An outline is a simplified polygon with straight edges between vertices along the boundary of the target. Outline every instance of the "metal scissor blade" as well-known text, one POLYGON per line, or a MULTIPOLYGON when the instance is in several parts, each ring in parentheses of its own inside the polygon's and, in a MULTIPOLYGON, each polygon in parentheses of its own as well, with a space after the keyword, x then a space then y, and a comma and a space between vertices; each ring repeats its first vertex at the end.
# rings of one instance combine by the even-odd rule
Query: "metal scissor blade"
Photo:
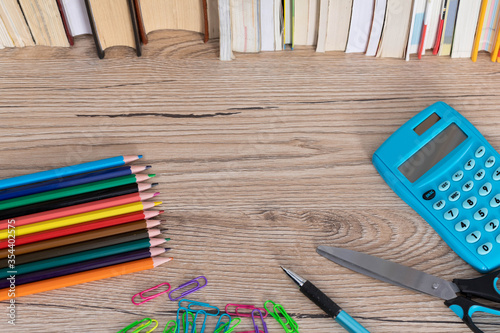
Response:
POLYGON ((326 258, 340 265, 362 274, 375 278, 379 280, 441 298, 447 300, 457 297, 456 293, 460 291, 458 287, 453 283, 409 267, 395 263, 373 256, 350 250, 325 246, 318 246, 317 252, 326 258))

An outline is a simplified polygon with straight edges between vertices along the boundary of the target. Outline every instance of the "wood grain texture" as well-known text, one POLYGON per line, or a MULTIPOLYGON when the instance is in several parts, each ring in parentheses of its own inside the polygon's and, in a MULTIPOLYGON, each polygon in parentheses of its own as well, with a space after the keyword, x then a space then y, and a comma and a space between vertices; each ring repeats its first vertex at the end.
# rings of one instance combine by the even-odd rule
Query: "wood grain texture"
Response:
MULTIPOLYGON (((144 163, 153 164, 165 210, 164 235, 173 238, 168 245, 175 260, 154 270, 39 294, 18 299, 16 332, 45 332, 49 331, 114 332, 143 317, 156 318, 163 327, 174 315, 177 305, 163 297, 136 307, 129 300, 133 294, 168 280, 174 287, 201 274, 207 276, 210 285, 190 298, 224 307, 227 303, 260 304, 269 299, 281 303, 296 319, 302 332, 343 332, 342 328, 304 297, 278 266, 282 265, 311 280, 372 332, 470 332, 440 300, 383 283, 349 271, 316 255, 315 247, 322 244, 348 248, 389 259, 449 279, 479 275, 447 247, 437 234, 389 189, 371 164, 371 155, 390 134, 419 111, 438 100, 449 103, 476 125, 495 147, 500 147, 498 104, 500 68, 481 53, 477 63, 465 60, 426 56, 420 61, 369 58, 362 55, 329 52, 317 55, 311 47, 282 52, 237 55, 234 62, 219 62, 217 40, 204 44, 202 35, 179 31, 153 32, 140 58, 129 48, 109 49, 105 60, 98 60, 90 36, 75 38, 75 47, 67 49, 38 47, 0 51, 0 178, 9 177, 122 154, 145 154, 144 163)), ((269 318, 269 332, 280 332, 279 326, 269 318)), ((251 321, 244 319, 240 330, 251 330, 251 321)))

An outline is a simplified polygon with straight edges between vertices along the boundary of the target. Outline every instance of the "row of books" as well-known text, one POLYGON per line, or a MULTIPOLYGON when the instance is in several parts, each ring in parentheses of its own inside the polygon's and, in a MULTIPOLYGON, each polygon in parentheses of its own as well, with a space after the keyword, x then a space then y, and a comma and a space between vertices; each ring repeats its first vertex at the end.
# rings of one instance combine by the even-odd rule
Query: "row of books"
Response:
POLYGON ((499 24, 500 0, 285 0, 1 0, 0 5, 0 48, 39 45, 66 47, 74 44, 73 37, 85 34, 93 34, 99 58, 104 57, 104 49, 119 45, 131 47, 140 55, 142 45, 148 42, 147 34, 154 30, 172 29, 189 30, 203 34, 205 42, 210 38, 220 38, 220 52, 222 61, 234 58, 233 52, 254 52, 292 49, 297 45, 314 45, 317 52, 342 51, 349 53, 363 53, 368 56, 402 58, 409 60, 412 54, 417 54, 419 58, 429 49, 434 54, 456 58, 476 58, 478 50, 491 52, 493 62, 497 60, 500 43, 499 24))

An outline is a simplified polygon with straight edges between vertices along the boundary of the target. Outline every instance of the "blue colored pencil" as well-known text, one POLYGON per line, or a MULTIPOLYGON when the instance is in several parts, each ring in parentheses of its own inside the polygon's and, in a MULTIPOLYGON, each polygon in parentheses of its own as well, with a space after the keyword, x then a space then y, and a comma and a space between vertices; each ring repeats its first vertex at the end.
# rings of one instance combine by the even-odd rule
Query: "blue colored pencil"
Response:
POLYGON ((2 180, 0 180, 0 190, 35 183, 41 182, 58 178, 70 176, 105 169, 121 166, 141 158, 143 155, 133 156, 119 156, 81 164, 35 173, 2 180))

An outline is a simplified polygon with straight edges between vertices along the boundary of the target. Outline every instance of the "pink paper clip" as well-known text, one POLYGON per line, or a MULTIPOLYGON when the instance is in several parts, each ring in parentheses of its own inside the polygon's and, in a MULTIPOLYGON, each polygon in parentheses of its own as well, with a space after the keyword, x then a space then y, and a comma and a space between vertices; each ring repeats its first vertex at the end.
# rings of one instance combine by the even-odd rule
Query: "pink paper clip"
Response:
POLYGON ((261 314, 263 314, 263 318, 266 318, 268 314, 267 310, 263 308, 259 308, 252 305, 236 304, 227 304, 225 308, 225 312, 229 315, 231 316, 242 317, 251 317, 252 315, 252 311, 256 309, 260 310, 261 314), (251 311, 247 313, 242 313, 238 310, 241 309, 246 309, 251 311), (235 307, 234 312, 231 313, 228 309, 229 307, 233 307, 234 306, 235 307))
POLYGON ((170 291, 171 287, 169 283, 165 282, 158 285, 143 291, 134 295, 131 300, 133 304, 138 305, 142 304, 151 300, 161 295, 170 291), (168 289, 156 294, 149 296, 144 297, 144 294, 150 291, 158 288, 164 285, 168 285, 168 289), (136 296, 139 296, 143 301, 137 304, 134 300, 136 296))

